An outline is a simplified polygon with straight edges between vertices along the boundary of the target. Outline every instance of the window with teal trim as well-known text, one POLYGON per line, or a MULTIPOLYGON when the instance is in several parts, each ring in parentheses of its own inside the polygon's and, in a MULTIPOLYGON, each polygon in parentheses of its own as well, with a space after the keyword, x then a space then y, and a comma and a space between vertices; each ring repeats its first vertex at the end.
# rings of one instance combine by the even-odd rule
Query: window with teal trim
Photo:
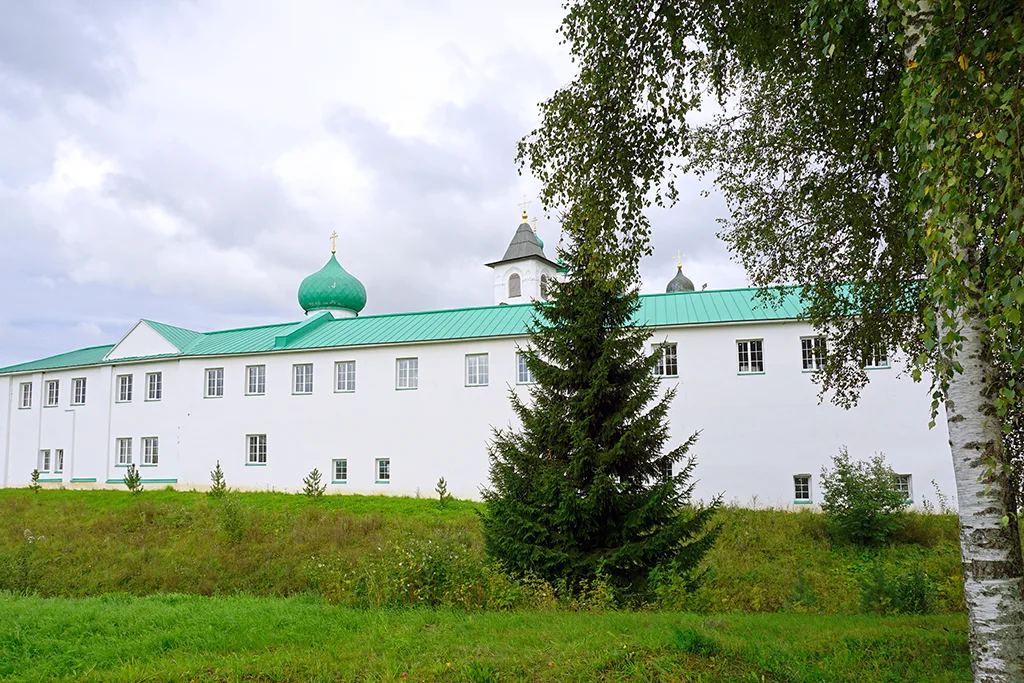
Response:
POLYGON ((534 374, 528 365, 526 357, 522 354, 517 354, 517 384, 531 384, 536 382, 534 374))
POLYGON ((64 449, 54 449, 54 467, 53 471, 56 475, 56 473, 62 473, 64 466, 64 449))
POLYGON ((336 392, 354 392, 356 388, 356 361, 340 361, 336 363, 336 392))
POLYGON ((147 386, 147 400, 152 401, 157 401, 162 399, 162 372, 154 372, 146 374, 147 386))
POLYGON ((333 462, 333 481, 336 483, 342 483, 347 482, 347 459, 335 459, 333 462))
POLYGON ((47 473, 50 471, 51 463, 51 449, 43 449, 39 451, 38 468, 39 472, 43 473, 47 473))
POLYGON ((25 409, 30 409, 32 405, 32 382, 20 383, 20 408, 25 409))
POLYGON ((866 351, 864 355, 864 367, 867 369, 882 369, 890 367, 888 353, 886 347, 882 345, 875 345, 866 351))
POLYGON ((57 406, 59 402, 59 380, 51 380, 46 382, 46 406, 51 407, 57 406))
POLYGON ((810 487, 811 475, 794 475, 794 501, 798 503, 809 503, 811 499, 811 491, 810 487))
POLYGON ((486 386, 489 382, 489 371, 488 354, 468 354, 466 357, 466 386, 486 386))
POLYGON ((309 363, 304 364, 295 364, 293 367, 293 380, 294 378, 293 392, 297 394, 309 394, 313 392, 313 365, 309 363))
POLYGON ((267 438, 265 434, 253 434, 247 436, 247 443, 248 447, 247 454, 247 464, 254 465, 265 465, 267 462, 267 438))
POLYGON ((386 458, 376 460, 377 476, 377 483, 390 483, 390 459, 386 458))
POLYGON ((655 370, 655 374, 660 377, 674 377, 678 376, 678 356, 676 343, 663 343, 654 346, 654 351, 658 356, 658 361, 655 370))
POLYGON ((396 389, 418 389, 418 358, 397 359, 397 378, 396 389))
POLYGON ((738 363, 738 370, 739 374, 755 374, 764 372, 763 341, 759 340, 743 340, 737 341, 738 363))
POLYGON ((133 376, 129 374, 130 375, 118 375, 118 395, 117 402, 132 402, 133 386, 133 376))
POLYGON ((906 500, 912 500, 912 477, 908 474, 896 474, 896 490, 903 494, 906 500))
POLYGON ((801 348, 802 364, 803 370, 808 371, 819 370, 824 367, 827 354, 827 343, 825 338, 821 336, 801 338, 801 348))
POLYGON ((158 437, 145 437, 142 439, 143 453, 143 465, 154 466, 159 464, 159 441, 158 437))
POLYGON ((247 382, 246 393, 250 395, 265 395, 265 365, 254 365, 252 366, 247 366, 247 382))
POLYGON ((210 398, 216 398, 223 397, 224 393, 224 368, 210 368, 205 371, 206 382, 205 380, 205 397, 210 398))
POLYGON ((86 399, 86 378, 76 378, 72 380, 73 382, 73 386, 72 405, 77 406, 85 405, 86 399))
POLYGON ((117 449, 116 454, 117 459, 116 464, 120 466, 128 466, 132 464, 132 438, 127 437, 125 438, 118 438, 116 442, 117 449))

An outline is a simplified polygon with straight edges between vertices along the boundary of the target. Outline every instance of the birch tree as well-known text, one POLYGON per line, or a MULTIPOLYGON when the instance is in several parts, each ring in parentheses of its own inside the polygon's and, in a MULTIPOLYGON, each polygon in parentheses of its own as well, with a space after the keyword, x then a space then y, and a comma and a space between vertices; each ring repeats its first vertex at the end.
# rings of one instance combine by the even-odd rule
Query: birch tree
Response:
POLYGON ((519 161, 544 182, 542 199, 548 207, 571 207, 578 197, 597 194, 636 253, 650 253, 647 208, 671 205, 678 197, 676 177, 687 170, 712 177, 731 209, 720 233, 767 298, 775 285, 800 284, 808 318, 831 339, 830 355, 816 380, 834 403, 851 408, 868 379, 863 358, 881 347, 902 354, 916 379, 932 382, 933 420, 946 419, 957 486, 973 670, 976 681, 1024 681, 1024 586, 1015 494, 1006 442, 1024 390, 1016 381, 1024 370, 1024 280, 1024 170, 1022 106, 1024 79, 1024 7, 1016 0, 684 0, 580 0, 568 2, 561 30, 578 66, 578 76, 541 105, 542 124, 519 144, 519 161), (708 124, 694 124, 693 111, 716 102, 721 113, 708 124))

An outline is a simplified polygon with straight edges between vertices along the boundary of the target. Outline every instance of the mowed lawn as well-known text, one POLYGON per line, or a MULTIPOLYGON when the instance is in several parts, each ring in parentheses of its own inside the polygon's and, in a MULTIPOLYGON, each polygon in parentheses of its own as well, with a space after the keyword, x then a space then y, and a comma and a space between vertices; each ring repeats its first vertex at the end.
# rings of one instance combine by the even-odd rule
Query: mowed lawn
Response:
POLYGON ((461 612, 420 609, 369 611, 332 606, 311 595, 287 598, 166 595, 139 598, 118 594, 82 599, 26 597, 0 593, 0 679, 23 681, 77 680, 88 681, 664 681, 967 681, 971 678, 964 616, 901 617, 750 614, 711 616, 664 612, 461 612))

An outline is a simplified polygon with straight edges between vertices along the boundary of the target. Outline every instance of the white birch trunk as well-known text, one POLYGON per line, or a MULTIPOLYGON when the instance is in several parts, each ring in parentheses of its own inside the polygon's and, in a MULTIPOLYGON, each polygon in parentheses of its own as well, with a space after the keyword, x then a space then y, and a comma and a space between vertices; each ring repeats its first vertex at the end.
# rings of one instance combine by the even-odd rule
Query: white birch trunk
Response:
MULTIPOLYGON (((945 406, 956 485, 973 676, 975 682, 1024 682, 1024 574, 1014 492, 1009 485, 1008 463, 1002 440, 1002 426, 991 397, 996 393, 997 373, 985 349, 987 331, 984 318, 976 304, 970 308, 957 311, 956 320, 962 321, 962 344, 952 359, 962 365, 963 371, 952 375, 945 398, 945 406)), ((908 66, 926 38, 934 14, 928 0, 919 0, 917 10, 908 15, 905 56, 908 66)), ((937 311, 938 320, 943 320, 943 311, 937 311)))
POLYGON ((1002 444, 1001 424, 991 399, 995 369, 985 355, 984 342, 986 333, 984 319, 976 313, 968 316, 961 333, 963 346, 956 356, 964 371, 952 376, 946 398, 946 412, 957 491, 961 545, 973 672, 975 682, 1024 681, 1024 579, 1017 522, 1012 518, 1014 498, 1004 466, 1007 461, 1002 444), (1012 517, 1009 524, 1003 525, 1004 514, 1012 517))

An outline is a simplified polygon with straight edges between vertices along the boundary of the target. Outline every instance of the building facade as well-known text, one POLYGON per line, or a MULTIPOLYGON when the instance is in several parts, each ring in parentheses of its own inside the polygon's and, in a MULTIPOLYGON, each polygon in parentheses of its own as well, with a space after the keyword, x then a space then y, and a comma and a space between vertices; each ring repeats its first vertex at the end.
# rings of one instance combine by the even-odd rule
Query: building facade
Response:
MULTIPOLYGON (((147 487, 205 488, 218 461, 231 488, 296 491, 314 466, 322 472, 329 491, 429 496, 442 475, 456 497, 478 498, 488 476, 487 445, 494 429, 514 425, 508 392, 527 393, 532 379, 517 350, 529 342, 524 330, 532 315, 531 299, 544 297, 545 278, 558 277, 558 264, 545 258, 541 243, 524 219, 503 259, 488 265, 495 271, 495 306, 360 317, 366 290, 331 257, 326 267, 303 281, 298 297, 308 315, 300 322, 202 333, 142 319, 116 344, 84 349, 0 369, 0 437, 4 487, 27 486, 34 468, 45 486, 120 487, 127 467, 137 466, 147 487)), ((664 294, 644 295, 637 320, 652 327, 651 352, 661 354, 658 372, 664 387, 678 390, 669 414, 674 443, 699 430, 696 496, 706 500, 718 494, 741 504, 797 505, 820 502, 819 471, 843 445, 857 458, 884 452, 911 499, 919 502, 934 480, 947 494, 954 490, 944 422, 929 430, 929 392, 883 352, 869 360, 871 379, 857 408, 848 411, 820 401, 812 376, 826 345, 800 317, 796 294, 769 308, 758 302, 752 289, 696 291, 680 270, 664 294)))

